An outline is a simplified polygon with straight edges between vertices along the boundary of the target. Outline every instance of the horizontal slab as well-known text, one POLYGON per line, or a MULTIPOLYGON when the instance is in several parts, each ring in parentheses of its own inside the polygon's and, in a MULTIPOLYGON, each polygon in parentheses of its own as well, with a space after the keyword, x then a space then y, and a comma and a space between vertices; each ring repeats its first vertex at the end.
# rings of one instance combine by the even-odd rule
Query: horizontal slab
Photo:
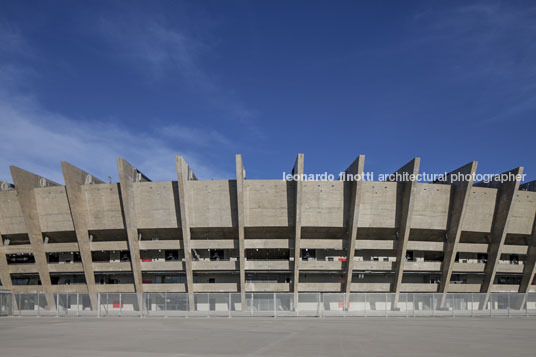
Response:
POLYGON ((112 263, 104 262, 97 263, 93 262, 93 268, 95 272, 130 272, 131 270, 131 263, 129 262, 110 262, 112 263))

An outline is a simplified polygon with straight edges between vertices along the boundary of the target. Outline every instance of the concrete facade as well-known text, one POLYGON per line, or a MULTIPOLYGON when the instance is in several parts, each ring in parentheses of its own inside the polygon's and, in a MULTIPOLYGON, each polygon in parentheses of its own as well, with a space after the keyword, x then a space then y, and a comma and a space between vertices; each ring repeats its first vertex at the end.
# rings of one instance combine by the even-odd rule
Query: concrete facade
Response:
MULTIPOLYGON (((65 187, 16 167, 11 168, 13 183, 2 183, 0 194, 0 277, 2 288, 17 292, 74 292, 95 294, 101 292, 187 292, 192 308, 194 304, 194 292, 240 292, 242 304, 248 292, 293 292, 295 306, 301 292, 382 292, 402 293, 407 292, 533 292, 536 269, 535 219, 536 211, 536 185, 515 180, 500 184, 451 180, 449 175, 476 173, 477 163, 472 162, 450 173, 446 180, 430 183, 396 179, 389 181, 319 181, 247 180, 242 157, 236 155, 236 179, 199 181, 184 159, 178 155, 176 162, 177 181, 152 182, 125 159, 118 159, 119 183, 106 183, 68 163, 62 163, 65 187)), ((345 172, 354 175, 364 172, 365 156, 359 156, 345 172)), ((420 158, 415 158, 396 172, 414 174, 419 172, 420 158)), ((304 154, 298 154, 293 170, 293 174, 304 174, 304 154)), ((521 175, 523 167, 510 171, 521 175)))

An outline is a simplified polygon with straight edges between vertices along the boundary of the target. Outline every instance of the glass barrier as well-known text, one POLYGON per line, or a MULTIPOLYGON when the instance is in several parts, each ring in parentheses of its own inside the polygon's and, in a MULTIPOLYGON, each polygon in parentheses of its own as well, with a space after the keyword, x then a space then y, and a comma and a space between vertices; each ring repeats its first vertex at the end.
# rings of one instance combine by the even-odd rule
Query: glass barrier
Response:
POLYGON ((428 317, 485 316, 536 316, 536 293, 446 293, 351 293, 348 297, 348 307, 345 293, 298 293, 296 309, 293 293, 245 293, 245 309, 242 310, 241 293, 195 293, 193 310, 189 309, 188 293, 147 293, 143 294, 129 293, 61 293, 57 294, 35 293, 18 293, 0 292, 0 316, 119 316, 254 316, 276 317, 291 316, 304 316, 327 317, 331 316, 394 317, 413 317, 424 316, 428 317))
POLYGON ((11 294, 7 292, 1 292, 0 290, 0 316, 9 316, 13 314, 13 307, 12 309, 13 298, 11 294))
POLYGON ((317 316, 319 315, 321 300, 321 293, 299 293, 298 298, 297 315, 302 316, 317 316))
POLYGON ((296 315, 294 307, 294 293, 276 293, 275 296, 276 311, 275 312, 276 316, 292 316, 296 315))
POLYGON ((187 293, 165 293, 165 316, 186 316, 189 311, 189 302, 187 293))

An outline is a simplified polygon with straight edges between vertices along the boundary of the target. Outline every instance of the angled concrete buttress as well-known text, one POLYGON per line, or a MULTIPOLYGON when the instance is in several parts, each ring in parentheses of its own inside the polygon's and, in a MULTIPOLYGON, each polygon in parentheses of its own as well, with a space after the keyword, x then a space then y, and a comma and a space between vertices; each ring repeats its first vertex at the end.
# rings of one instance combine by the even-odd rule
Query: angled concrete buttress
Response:
POLYGON ((10 290, 12 289, 12 285, 9 268, 7 263, 6 254, 3 245, 3 238, 0 233, 0 280, 2 283, 2 285, 5 289, 10 290))
MULTIPOLYGON (((464 166, 449 173, 443 182, 451 185, 451 195, 447 225, 447 239, 443 262, 441 266, 441 276, 439 288, 440 293, 448 292, 449 286, 461 235, 465 213, 468 203, 473 183, 473 178, 477 168, 477 162, 473 161, 464 166), (463 176, 463 180, 458 179, 463 176)), ((445 294, 440 306, 444 305, 445 294)))
POLYGON ((191 198, 191 194, 189 186, 189 181, 197 179, 192 171, 182 156, 176 156, 176 162, 178 181, 180 215, 180 219, 183 241, 186 276, 186 284, 189 302, 189 310, 194 311, 195 310, 193 274, 192 268, 191 245, 190 243, 191 235, 190 227, 189 204, 191 198))
POLYGON ((349 186, 350 195, 351 195, 349 210, 346 224, 347 246, 347 252, 345 294, 345 305, 346 310, 349 310, 350 297, 353 274, 354 261, 358 222, 362 188, 365 155, 360 155, 347 169, 345 172, 346 176, 351 175, 360 179, 358 180, 347 180, 342 184, 349 186))
MULTIPOLYGON (((2 283, 4 288, 10 291, 12 291, 13 286, 12 283, 9 266, 7 262, 6 253, 4 247, 4 238, 1 234, 6 231, 2 224, 2 220, 0 220, 0 280, 2 283)), ((0 191, 5 191, 14 190, 14 186, 7 182, 2 181, 0 184, 0 191)), ((13 306, 13 310, 18 310, 18 303, 17 299, 13 298, 12 301, 13 306)))
POLYGON ((72 165, 67 162, 61 162, 62 170, 66 187, 68 201, 75 230, 87 286, 90 300, 93 311, 96 311, 98 302, 95 281, 89 235, 89 220, 86 197, 81 189, 83 185, 95 183, 99 184, 103 183, 103 181, 72 165))
POLYGON ((304 154, 299 153, 295 162, 292 172, 293 175, 298 175, 298 179, 296 182, 296 200, 295 228, 294 251, 294 264, 293 287, 293 298, 294 308, 298 309, 299 275, 299 264, 301 257, 301 225, 302 207, 303 185, 302 177, 304 172, 304 154))
MULTIPOLYGON (((5 232, 5 228, 2 225, 2 220, 0 220, 0 280, 2 283, 2 285, 5 289, 10 290, 12 289, 12 284, 9 267, 7 262, 5 250, 3 245, 4 243, 4 239, 1 233, 5 232)), ((13 189, 12 185, 6 182, 1 181, 0 184, 0 191, 9 190, 13 189)))
POLYGON ((235 157, 236 161, 236 172, 237 194, 238 221, 239 251, 240 286, 241 302, 242 311, 246 311, 246 303, 245 260, 245 210, 244 205, 246 200, 245 195, 246 191, 244 185, 245 175, 245 171, 241 155, 237 153, 235 157))
POLYGON ((512 180, 508 180, 502 183, 495 181, 490 184, 483 183, 479 183, 478 186, 490 187, 494 187, 498 189, 496 202, 491 232, 491 240, 488 249, 488 259, 484 273, 484 279, 481 288, 481 292, 487 294, 479 309, 484 309, 487 304, 495 279, 497 268, 503 248, 507 233, 508 223, 512 209, 515 197, 520 185, 519 177, 523 175, 524 167, 519 167, 503 174, 514 174, 516 179, 512 180))
POLYGON ((397 233, 397 248, 394 279, 391 290, 396 293, 393 306, 397 306, 403 276, 405 259, 410 233, 413 214, 414 199, 417 182, 416 176, 419 172, 420 162, 420 158, 416 157, 392 175, 396 175, 388 181, 398 181, 398 185, 402 185, 400 199, 400 214, 397 233))
POLYGON ((34 256, 36 266, 38 270, 41 283, 45 294, 48 307, 55 309, 55 300, 53 295, 51 282, 43 239, 43 233, 41 229, 34 189, 40 187, 55 186, 59 186, 57 183, 14 166, 10 166, 11 175, 17 192, 17 197, 23 215, 34 256))
MULTIPOLYGON (((527 239, 529 239, 528 245, 527 260, 525 263, 521 282, 520 284, 519 293, 528 293, 533 280, 536 273, 536 217, 535 215, 531 236, 527 239)), ((536 181, 533 181, 520 186, 520 189, 524 189, 531 190, 528 188, 533 188, 533 191, 536 191, 536 181)))
POLYGON ((141 268, 141 260, 140 256, 138 232, 134 194, 134 189, 133 184, 136 182, 149 182, 150 180, 128 162, 122 158, 118 158, 117 161, 120 184, 120 195, 123 212, 124 225, 127 233, 128 243, 130 254, 131 265, 134 281, 135 288, 138 295, 138 300, 140 311, 143 309, 142 292, 143 294, 143 284, 141 268))

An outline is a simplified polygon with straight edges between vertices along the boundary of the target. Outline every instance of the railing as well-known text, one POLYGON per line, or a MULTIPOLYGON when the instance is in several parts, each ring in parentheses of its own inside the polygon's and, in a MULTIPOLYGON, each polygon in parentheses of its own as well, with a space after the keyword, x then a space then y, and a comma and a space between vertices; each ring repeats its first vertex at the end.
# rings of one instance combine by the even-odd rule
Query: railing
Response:
POLYGON ((536 316, 536 293, 521 294, 515 293, 492 293, 488 294, 474 293, 399 293, 350 293, 348 308, 345 309, 345 293, 299 293, 297 306, 294 306, 293 293, 246 293, 246 310, 241 310, 241 293, 194 293, 194 307, 190 310, 188 293, 97 293, 93 294, 81 293, 60 293, 56 294, 34 293, 19 293, 15 294, 0 292, 0 316, 144 316, 148 317, 159 316, 163 317, 180 316, 267 316, 271 317, 286 316, 312 316, 317 317, 332 316, 393 317, 444 316, 448 317, 467 316, 536 316))
POLYGON ((8 316, 13 314, 12 306, 12 302, 13 298, 11 293, 4 291, 0 291, 0 316, 8 316))

